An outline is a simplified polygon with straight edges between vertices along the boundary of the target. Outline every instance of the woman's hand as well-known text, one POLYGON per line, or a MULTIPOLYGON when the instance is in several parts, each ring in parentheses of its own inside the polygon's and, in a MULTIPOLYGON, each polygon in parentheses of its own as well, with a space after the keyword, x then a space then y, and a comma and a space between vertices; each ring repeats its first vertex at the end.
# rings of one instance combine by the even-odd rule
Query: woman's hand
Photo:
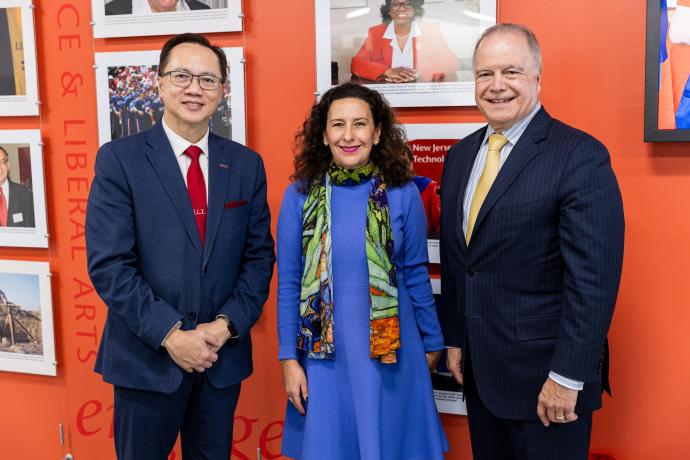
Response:
POLYGON ((416 70, 405 67, 388 68, 383 74, 384 81, 391 83, 402 83, 411 82, 416 79, 416 70))
POLYGON ((439 360, 442 352, 440 351, 435 351, 433 352, 428 352, 426 353, 426 357, 429 368, 429 369, 432 373, 434 371, 439 360))
POLYGON ((289 359, 281 361, 284 386, 290 402, 301 415, 305 415, 305 408, 301 400, 308 401, 308 396, 307 380, 303 368, 296 359, 289 359))

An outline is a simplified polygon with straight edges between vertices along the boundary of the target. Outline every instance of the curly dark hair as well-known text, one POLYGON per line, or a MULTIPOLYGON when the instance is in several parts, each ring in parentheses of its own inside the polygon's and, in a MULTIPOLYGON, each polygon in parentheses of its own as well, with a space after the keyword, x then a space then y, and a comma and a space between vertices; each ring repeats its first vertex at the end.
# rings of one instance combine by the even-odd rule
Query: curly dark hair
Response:
POLYGON ((355 83, 346 83, 330 89, 313 105, 309 116, 303 124, 302 129, 295 135, 295 147, 294 172, 290 179, 300 183, 300 190, 305 191, 316 181, 320 181, 326 173, 332 161, 332 154, 329 146, 323 143, 329 109, 333 102, 340 99, 351 98, 359 99, 367 103, 371 111, 375 126, 381 129, 379 143, 372 148, 370 161, 378 167, 386 183, 391 186, 400 186, 414 178, 411 163, 406 154, 406 140, 404 132, 398 123, 387 101, 376 91, 355 83))
MULTIPOLYGON (((384 23, 389 23, 392 19, 389 12, 392 0, 386 0, 384 4, 381 5, 380 10, 381 15, 384 23)), ((425 0, 410 0, 412 4, 414 11, 414 17, 422 17, 425 12, 423 6, 425 0)))

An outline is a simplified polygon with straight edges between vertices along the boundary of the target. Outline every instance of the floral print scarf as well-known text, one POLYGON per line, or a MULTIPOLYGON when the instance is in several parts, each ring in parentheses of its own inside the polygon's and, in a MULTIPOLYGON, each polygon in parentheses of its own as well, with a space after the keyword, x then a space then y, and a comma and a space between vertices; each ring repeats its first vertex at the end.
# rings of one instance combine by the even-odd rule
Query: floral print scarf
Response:
POLYGON ((377 167, 370 163, 360 168, 349 170, 332 163, 324 179, 311 185, 303 208, 302 221, 302 252, 304 264, 301 286, 300 307, 300 329, 297 340, 299 349, 307 351, 311 359, 331 359, 335 358, 334 333, 334 309, 332 275, 331 232, 331 185, 342 186, 361 184, 368 181, 371 185, 367 208, 366 229, 366 250, 369 278, 370 308, 370 357, 387 364, 396 362, 396 350, 400 348, 396 268, 392 261, 394 244, 385 182, 377 167))

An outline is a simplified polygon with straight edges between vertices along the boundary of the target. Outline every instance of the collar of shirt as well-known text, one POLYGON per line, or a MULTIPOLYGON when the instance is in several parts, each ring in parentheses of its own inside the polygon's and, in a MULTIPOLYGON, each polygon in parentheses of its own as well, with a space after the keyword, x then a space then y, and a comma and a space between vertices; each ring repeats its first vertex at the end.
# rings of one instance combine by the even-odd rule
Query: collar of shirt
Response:
MULTIPOLYGON (((169 127, 167 125, 164 120, 161 120, 163 128, 172 148, 176 158, 179 158, 184 155, 184 151, 192 144, 188 141, 176 133, 169 127)), ((208 156, 208 146, 209 130, 207 130, 205 134, 197 143, 193 144, 199 147, 202 151, 201 157, 208 156)))
POLYGON ((4 182, 0 187, 2 190, 4 194, 6 201, 7 206, 9 206, 9 178, 6 178, 4 182))
MULTIPOLYGON (((383 38, 394 40, 396 37, 393 20, 391 21, 383 35, 383 38)), ((410 34, 410 38, 416 38, 423 35, 422 34, 421 30, 414 19, 411 24, 410 34)), ((393 44, 391 42, 391 47, 393 44)))
MULTIPOLYGON (((511 146, 515 146, 517 142, 526 129, 529 124, 541 107, 540 101, 535 106, 529 114, 501 133, 507 138, 511 146)), ((489 136, 497 132, 489 124, 488 126, 483 141, 480 148, 487 144, 489 136)), ((504 160, 502 157, 502 163, 504 160)))
MULTIPOLYGON (((148 0, 132 0, 132 14, 150 14, 154 13, 151 9, 150 5, 148 0)), ((176 12, 183 11, 191 11, 185 0, 179 0, 176 6, 176 12)))

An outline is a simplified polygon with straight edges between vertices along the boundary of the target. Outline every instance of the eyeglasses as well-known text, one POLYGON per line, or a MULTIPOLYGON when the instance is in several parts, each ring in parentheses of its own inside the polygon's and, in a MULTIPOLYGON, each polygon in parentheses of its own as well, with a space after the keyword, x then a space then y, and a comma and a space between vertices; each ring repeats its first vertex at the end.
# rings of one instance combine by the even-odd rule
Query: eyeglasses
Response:
POLYGON ((184 71, 170 71, 161 75, 162 77, 169 76, 170 81, 173 85, 186 88, 190 86, 195 76, 197 78, 200 88, 204 90, 217 90, 223 82, 222 78, 212 75, 205 74, 199 75, 192 74, 184 71))
POLYGON ((399 10, 400 9, 410 9, 413 7, 413 3, 410 1, 406 1, 402 2, 393 2, 390 4, 390 8, 399 10))

